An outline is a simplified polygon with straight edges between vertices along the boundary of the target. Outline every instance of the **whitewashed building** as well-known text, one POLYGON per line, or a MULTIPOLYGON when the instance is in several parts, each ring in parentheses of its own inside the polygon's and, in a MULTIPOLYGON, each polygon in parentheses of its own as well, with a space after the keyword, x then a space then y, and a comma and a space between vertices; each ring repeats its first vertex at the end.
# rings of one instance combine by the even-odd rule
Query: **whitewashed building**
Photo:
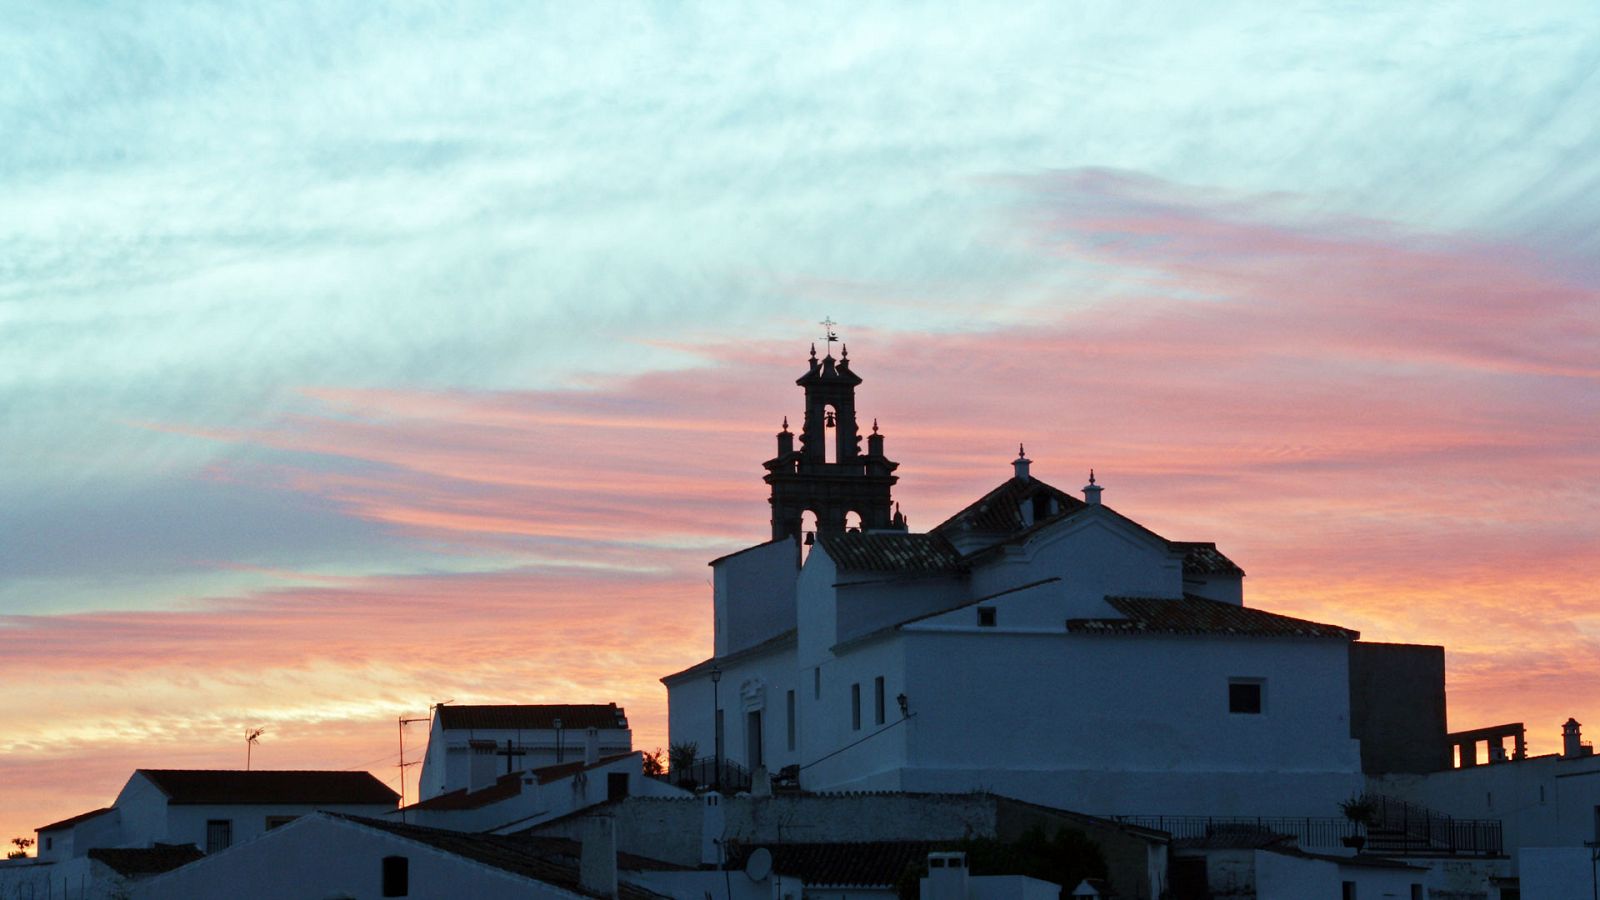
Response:
POLYGON ((582 761, 587 744, 595 743, 600 756, 612 756, 632 752, 631 734, 624 709, 612 704, 463 705, 441 705, 435 708, 419 783, 420 796, 424 799, 459 790, 481 790, 506 773, 582 761))
POLYGON ((810 790, 994 791, 1054 806, 1107 814, 1335 816, 1338 801, 1363 790, 1360 745, 1351 734, 1349 659, 1356 632, 1244 606, 1241 569, 1210 543, 1167 540, 1107 505, 1092 473, 1079 498, 1036 478, 1020 451, 1008 479, 927 533, 912 533, 889 497, 896 478, 876 422, 861 453, 849 356, 815 358, 803 377, 807 409, 798 447, 786 424, 767 468, 773 512, 771 541, 713 561, 714 656, 668 677, 671 741, 697 743, 701 755, 793 774, 810 790))

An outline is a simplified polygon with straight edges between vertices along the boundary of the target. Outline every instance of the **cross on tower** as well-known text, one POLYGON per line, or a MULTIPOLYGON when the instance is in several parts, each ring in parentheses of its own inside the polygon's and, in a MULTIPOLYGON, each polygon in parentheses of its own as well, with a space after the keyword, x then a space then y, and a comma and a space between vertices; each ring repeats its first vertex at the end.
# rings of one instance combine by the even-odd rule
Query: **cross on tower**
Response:
POLYGON ((834 329, 834 325, 840 324, 826 317, 819 324, 823 325, 825 329, 824 339, 827 344, 827 355, 831 356, 831 344, 839 339, 834 329))

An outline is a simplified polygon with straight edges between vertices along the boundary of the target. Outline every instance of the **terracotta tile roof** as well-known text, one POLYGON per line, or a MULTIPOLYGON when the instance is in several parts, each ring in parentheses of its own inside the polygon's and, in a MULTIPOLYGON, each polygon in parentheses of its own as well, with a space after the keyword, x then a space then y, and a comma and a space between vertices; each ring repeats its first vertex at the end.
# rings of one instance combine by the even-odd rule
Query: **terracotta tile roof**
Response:
POLYGON ((933 528, 932 532, 947 534, 953 530, 959 530, 992 533, 1008 533, 1024 530, 1025 526, 1022 518, 1021 507, 1024 502, 1032 503, 1035 496, 1056 501, 1057 514, 1046 518, 1055 518, 1075 512, 1085 507, 1085 502, 1034 477, 1024 481, 1012 477, 933 528))
MULTIPOLYGON (((520 839, 529 843, 541 857, 577 866, 581 857, 581 842, 567 837, 522 835, 520 839)), ((619 869, 627 871, 693 871, 692 867, 640 855, 619 851, 617 857, 619 869)), ((586 814, 591 810, 580 810, 586 814)))
POLYGON ((1173 549, 1184 551, 1183 570, 1184 575, 1223 575, 1244 576, 1243 570, 1218 550, 1213 542, 1190 542, 1168 541, 1173 549))
POLYGON ((446 705, 438 707, 437 714, 444 730, 550 730, 555 728, 554 719, 561 719, 563 730, 595 728, 600 729, 628 729, 625 710, 612 704, 487 705, 446 705))
POLYGON ((822 546, 841 571, 908 573, 924 572, 933 573, 957 572, 962 568, 961 555, 941 533, 864 533, 824 534, 819 539, 822 546))
POLYGON ((113 807, 106 807, 87 812, 37 828, 35 831, 40 832, 53 831, 68 828, 79 823, 114 811, 113 807))
MULTIPOLYGON (((336 815, 334 817, 419 843, 524 877, 590 896, 596 895, 580 886, 577 868, 546 858, 537 844, 523 837, 465 833, 354 816, 336 815)), ((656 900, 660 895, 635 885, 618 881, 618 900, 656 900)))
POLYGON ((733 868, 742 868, 751 852, 762 846, 771 853, 774 873, 802 878, 808 890, 814 887, 872 886, 894 885, 907 868, 925 862, 929 852, 941 845, 930 842, 906 841, 877 841, 873 842, 811 843, 778 843, 730 847, 729 861, 733 868))
POLYGON ((1190 595, 1180 599, 1107 597, 1106 601, 1126 618, 1070 619, 1066 622, 1067 631, 1075 633, 1136 634, 1235 635, 1239 636, 1332 638, 1351 640, 1359 639, 1359 632, 1331 625, 1308 621, 1190 595))
POLYGON ((193 844, 171 845, 159 844, 150 848, 93 848, 88 851, 88 858, 103 863, 121 875, 130 876, 150 875, 163 873, 203 858, 204 854, 193 844))
POLYGON ((395 806, 399 795, 368 772, 271 770, 176 770, 138 769, 137 773, 145 776, 168 797, 169 805, 216 804, 365 804, 395 806))
POLYGON ((611 764, 632 755, 631 751, 630 753, 602 756, 594 764, 586 764, 581 760, 570 763, 564 763, 542 767, 532 770, 532 774, 538 779, 539 784, 547 784, 570 776, 578 772, 611 764))
POLYGON ((790 629, 756 645, 719 657, 713 657, 681 671, 664 676, 659 679, 663 684, 669 684, 691 677, 697 676, 710 671, 714 664, 724 666, 733 663, 794 647, 797 639, 797 629, 790 629))
POLYGON ((523 772, 514 772, 497 778, 494 784, 474 792, 462 788, 435 796, 408 806, 407 810, 422 810, 437 811, 475 809, 521 794, 523 772))

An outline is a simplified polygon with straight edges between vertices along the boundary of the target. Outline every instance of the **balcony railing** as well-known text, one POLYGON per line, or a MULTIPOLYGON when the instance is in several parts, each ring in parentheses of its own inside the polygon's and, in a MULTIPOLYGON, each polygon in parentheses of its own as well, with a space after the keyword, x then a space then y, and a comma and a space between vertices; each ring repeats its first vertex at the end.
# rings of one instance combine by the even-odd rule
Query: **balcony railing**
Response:
POLYGON ((1213 837, 1230 834, 1270 834, 1291 836, 1302 849, 1319 850, 1347 847, 1357 843, 1349 839, 1361 838, 1364 852, 1379 855, 1428 855, 1497 856, 1503 854, 1502 824, 1497 820, 1451 818, 1424 807, 1380 795, 1368 795, 1377 810, 1373 824, 1364 827, 1341 817, 1215 817, 1193 816, 1113 816, 1113 820, 1168 832, 1176 839, 1213 837))

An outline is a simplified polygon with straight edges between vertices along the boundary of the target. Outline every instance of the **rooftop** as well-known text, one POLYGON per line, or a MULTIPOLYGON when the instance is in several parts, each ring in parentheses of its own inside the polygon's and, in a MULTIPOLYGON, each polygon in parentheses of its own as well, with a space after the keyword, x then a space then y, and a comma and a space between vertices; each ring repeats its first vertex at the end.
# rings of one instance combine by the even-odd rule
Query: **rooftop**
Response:
POLYGON ((1066 624, 1068 632, 1099 634, 1148 634, 1229 635, 1259 637, 1294 637, 1357 640, 1359 632, 1332 625, 1314 622, 1190 595, 1180 599, 1106 597, 1107 602, 1125 618, 1069 619, 1066 624))
POLYGON ((825 551, 841 571, 855 571, 897 573, 948 573, 960 571, 962 567, 961 555, 941 533, 870 532, 821 535, 819 539, 825 551))
POLYGON ((79 823, 114 811, 113 807, 106 807, 87 812, 34 829, 39 832, 53 831, 68 828, 79 823))
POLYGON ((436 708, 441 727, 447 730, 553 730, 559 718, 563 730, 595 728, 600 729, 628 729, 628 724, 624 710, 614 703, 606 704, 486 705, 444 705, 436 708))
POLYGON ((203 858, 204 854, 193 844, 176 845, 158 844, 149 848, 93 848, 88 851, 88 858, 103 863, 121 875, 128 876, 150 875, 163 873, 203 858))
POLYGON ((266 770, 178 770, 138 769, 135 774, 142 774, 166 795, 170 804, 181 805, 210 804, 366 804, 394 807, 399 795, 368 772, 340 771, 266 770))

